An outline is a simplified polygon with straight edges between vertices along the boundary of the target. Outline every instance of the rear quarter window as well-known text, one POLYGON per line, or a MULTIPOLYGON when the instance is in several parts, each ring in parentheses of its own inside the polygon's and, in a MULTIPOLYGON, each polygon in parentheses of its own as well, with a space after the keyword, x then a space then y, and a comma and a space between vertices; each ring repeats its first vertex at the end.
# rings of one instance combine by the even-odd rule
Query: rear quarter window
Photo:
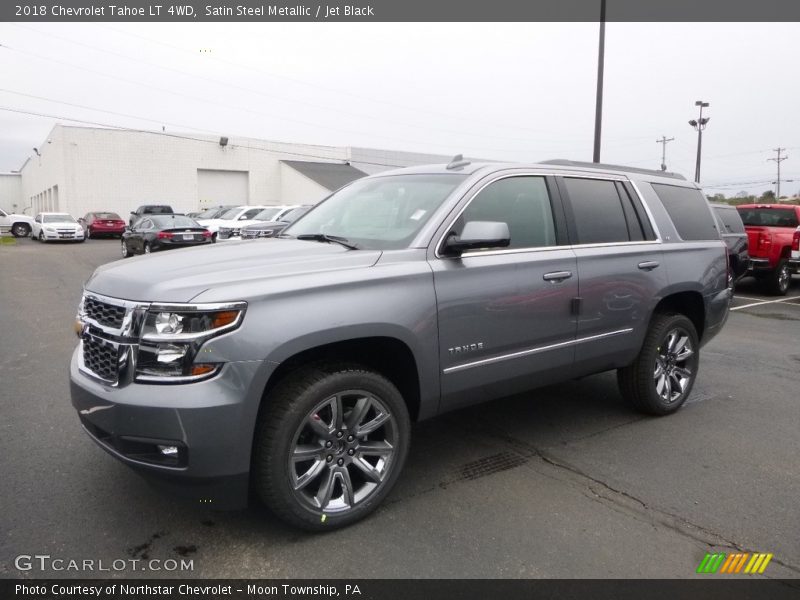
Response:
POLYGON ((719 240, 719 234, 707 200, 700 191, 694 188, 652 183, 652 187, 661 201, 681 238, 688 241, 711 240, 719 240))
POLYGON ((713 207, 714 210, 722 226, 722 233, 744 233, 745 231, 743 222, 735 208, 731 207, 732 208, 713 207))

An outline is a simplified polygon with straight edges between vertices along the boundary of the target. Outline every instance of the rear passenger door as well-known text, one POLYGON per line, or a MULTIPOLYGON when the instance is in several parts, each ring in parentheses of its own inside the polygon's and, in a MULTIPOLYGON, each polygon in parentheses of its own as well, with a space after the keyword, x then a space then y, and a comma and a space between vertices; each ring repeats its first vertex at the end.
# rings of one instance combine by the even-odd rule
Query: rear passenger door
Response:
POLYGON ((576 321, 571 312, 571 304, 578 291, 575 255, 568 246, 563 216, 553 178, 528 175, 506 175, 490 180, 473 193, 439 235, 436 254, 431 261, 437 300, 440 348, 442 411, 544 385, 562 375, 573 363, 576 321), (459 235, 466 223, 472 221, 507 222, 511 240, 509 248, 468 251, 459 257, 441 256, 441 243, 449 235, 459 235))
POLYGON ((567 216, 570 240, 576 256, 579 279, 579 301, 575 356, 576 375, 624 366, 632 361, 638 351, 648 324, 650 313, 660 293, 668 285, 666 269, 662 263, 661 247, 649 218, 634 188, 624 179, 571 176, 557 178, 567 216))

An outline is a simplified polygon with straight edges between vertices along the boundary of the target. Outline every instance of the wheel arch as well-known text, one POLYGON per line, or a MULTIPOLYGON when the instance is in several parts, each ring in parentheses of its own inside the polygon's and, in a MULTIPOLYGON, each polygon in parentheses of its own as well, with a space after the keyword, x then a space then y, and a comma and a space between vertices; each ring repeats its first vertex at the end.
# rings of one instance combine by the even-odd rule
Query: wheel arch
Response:
POLYGON ((664 296, 654 307, 653 314, 668 312, 676 312, 684 315, 691 320, 698 334, 698 339, 702 342, 704 333, 706 329, 706 308, 704 298, 700 291, 696 290, 676 290, 664 296))

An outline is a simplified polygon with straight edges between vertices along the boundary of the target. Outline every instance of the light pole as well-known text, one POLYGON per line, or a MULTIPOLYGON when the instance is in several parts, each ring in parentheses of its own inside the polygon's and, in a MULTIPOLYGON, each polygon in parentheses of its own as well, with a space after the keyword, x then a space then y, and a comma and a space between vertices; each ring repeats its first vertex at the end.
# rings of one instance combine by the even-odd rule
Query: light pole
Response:
POLYGON ((777 182, 773 182, 773 184, 777 184, 776 191, 776 201, 780 202, 780 186, 781 182, 780 167, 780 163, 789 157, 785 155, 781 157, 781 153, 786 149, 780 147, 773 150, 777 153, 777 158, 771 158, 766 160, 776 162, 777 166, 777 182))
POLYGON ((600 13, 600 23, 597 78, 595 124, 594 137, 593 163, 600 163, 602 118, 603 83, 604 73, 604 52, 605 30, 606 0, 601 0, 600 13))
POLYGON ((661 171, 667 171, 666 160, 666 144, 671 141, 674 141, 675 138, 666 138, 664 135, 660 140, 656 140, 656 142, 662 144, 662 154, 661 171))
POLYGON ((704 118, 702 117, 703 109, 710 106, 709 102, 704 102, 701 100, 697 100, 694 105, 700 107, 700 112, 698 120, 690 120, 689 123, 698 133, 697 155, 696 162, 695 182, 699 184, 700 178, 701 155, 702 139, 702 133, 710 119, 709 117, 704 118))

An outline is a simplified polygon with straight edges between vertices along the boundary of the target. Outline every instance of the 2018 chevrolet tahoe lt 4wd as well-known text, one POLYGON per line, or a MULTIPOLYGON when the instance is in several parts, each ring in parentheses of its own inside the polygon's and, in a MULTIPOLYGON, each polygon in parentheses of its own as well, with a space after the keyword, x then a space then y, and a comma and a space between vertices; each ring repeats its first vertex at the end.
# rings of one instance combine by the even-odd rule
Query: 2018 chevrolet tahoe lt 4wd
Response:
POLYGON ((352 523, 372 511, 392 489, 408 453, 410 423, 477 402, 616 368, 622 397, 634 408, 658 416, 674 412, 686 401, 698 374, 700 349, 725 324, 731 299, 726 249, 703 193, 678 175, 560 161, 533 165, 475 164, 456 159, 448 165, 417 167, 378 174, 353 182, 323 201, 274 239, 247 241, 138 258, 101 266, 87 282, 78 313, 79 343, 71 362, 71 399, 88 434, 110 454, 161 484, 212 506, 242 506, 252 489, 282 520, 307 529, 328 529, 352 523))

